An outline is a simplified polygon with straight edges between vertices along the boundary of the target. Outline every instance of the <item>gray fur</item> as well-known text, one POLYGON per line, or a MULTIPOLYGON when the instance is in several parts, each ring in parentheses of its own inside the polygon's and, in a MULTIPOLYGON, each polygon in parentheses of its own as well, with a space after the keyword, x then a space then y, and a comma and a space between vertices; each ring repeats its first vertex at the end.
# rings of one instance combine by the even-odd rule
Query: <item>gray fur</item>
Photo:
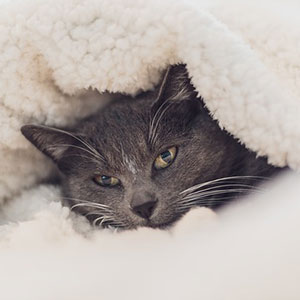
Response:
POLYGON ((96 225, 120 227, 128 229, 140 226, 163 227, 172 223, 193 206, 202 205, 215 209, 232 200, 237 196, 254 188, 261 179, 276 173, 278 169, 268 165, 265 158, 256 158, 255 154, 249 151, 225 131, 220 129, 218 125, 210 116, 201 99, 197 98, 196 93, 190 82, 184 65, 177 65, 168 69, 159 88, 155 91, 141 94, 134 99, 124 96, 80 123, 69 132, 43 126, 27 125, 22 128, 23 134, 39 149, 55 161, 61 173, 64 202, 78 212, 84 215, 96 225), (174 162, 166 169, 159 170, 153 169, 153 163, 158 154, 175 145, 178 150, 174 162), (155 199, 155 207, 150 218, 143 218, 133 212, 131 204, 140 197, 141 201, 147 197, 155 199), (122 184, 112 187, 102 187, 93 181, 94 174, 113 176, 119 179, 122 184))

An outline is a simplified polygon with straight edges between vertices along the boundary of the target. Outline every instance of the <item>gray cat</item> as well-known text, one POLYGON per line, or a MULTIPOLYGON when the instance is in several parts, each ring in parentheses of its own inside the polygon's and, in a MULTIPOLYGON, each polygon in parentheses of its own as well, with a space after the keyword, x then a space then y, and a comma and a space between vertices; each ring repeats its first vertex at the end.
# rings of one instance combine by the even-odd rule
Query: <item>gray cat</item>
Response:
POLYGON ((279 169, 269 165, 265 158, 258 158, 219 126, 210 116, 201 99, 197 95, 190 81, 184 65, 176 65, 168 69, 160 85, 155 91, 143 93, 134 98, 123 96, 80 123, 70 131, 38 125, 24 125, 21 130, 25 137, 41 151, 53 160, 60 171, 64 202, 77 212, 84 215, 95 225, 110 226, 127 229, 145 226, 164 228, 177 220, 193 206, 204 206, 216 209, 255 188, 259 181, 276 173, 279 169))

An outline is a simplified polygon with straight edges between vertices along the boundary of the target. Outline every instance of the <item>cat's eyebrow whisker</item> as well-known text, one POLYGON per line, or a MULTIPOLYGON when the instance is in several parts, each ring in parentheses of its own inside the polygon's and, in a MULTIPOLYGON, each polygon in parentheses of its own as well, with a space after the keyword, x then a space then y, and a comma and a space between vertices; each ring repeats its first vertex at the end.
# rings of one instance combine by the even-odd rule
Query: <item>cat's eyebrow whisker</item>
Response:
POLYGON ((78 141, 88 148, 91 152, 99 158, 104 160, 104 157, 93 147, 81 138, 67 131, 60 129, 52 127, 45 126, 43 125, 38 125, 41 127, 45 127, 43 128, 49 129, 49 128, 54 131, 65 134, 69 136, 70 136, 78 141))
POLYGON ((82 147, 70 144, 55 144, 47 146, 47 149, 55 149, 60 147, 73 148, 79 149, 89 154, 94 158, 98 160, 103 161, 103 158, 99 156, 94 154, 94 153, 89 150, 82 147))
MULTIPOLYGON (((162 104, 160 108, 162 108, 165 103, 167 103, 166 107, 161 111, 159 115, 155 114, 156 117, 156 115, 158 116, 154 127, 152 133, 150 141, 151 144, 154 144, 157 138, 157 130, 160 122, 165 113, 173 103, 171 102, 167 102, 167 101, 162 104)), ((159 108, 158 111, 160 110, 159 108)))
POLYGON ((78 157, 87 159, 87 161, 91 161, 92 162, 96 164, 94 165, 98 165, 99 164, 99 160, 93 157, 89 157, 85 155, 79 154, 75 154, 73 153, 71 154, 63 156, 66 158, 67 157, 78 157))
POLYGON ((49 145, 47 148, 53 149, 51 148, 66 147, 70 147, 82 150, 94 156, 94 153, 90 151, 89 150, 82 147, 70 144, 51 144, 53 145, 49 145))
POLYGON ((234 176, 218 178, 210 181, 207 181, 203 183, 195 185, 179 193, 181 195, 187 193, 193 192, 193 191, 201 188, 205 186, 215 184, 213 183, 218 183, 222 181, 227 181, 231 180, 235 181, 236 180, 246 180, 244 179, 253 180, 258 180, 263 181, 261 180, 265 180, 268 178, 261 176, 252 176, 248 175, 250 176, 234 176))
POLYGON ((158 115, 163 108, 163 106, 168 102, 163 102, 165 103, 162 103, 156 111, 153 117, 153 119, 152 117, 150 121, 149 136, 149 140, 151 143, 151 140, 153 136, 153 131, 155 122, 158 115))

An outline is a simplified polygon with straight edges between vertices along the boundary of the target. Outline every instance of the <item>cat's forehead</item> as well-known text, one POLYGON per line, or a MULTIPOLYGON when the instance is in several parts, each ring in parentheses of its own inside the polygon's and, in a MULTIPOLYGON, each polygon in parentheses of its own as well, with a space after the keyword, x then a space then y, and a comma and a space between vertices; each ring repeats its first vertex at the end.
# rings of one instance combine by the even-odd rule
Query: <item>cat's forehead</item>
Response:
POLYGON ((93 145, 105 158, 106 162, 110 168, 121 170, 128 169, 131 173, 135 174, 140 166, 144 164, 150 151, 147 143, 150 113, 149 112, 149 107, 146 102, 140 103, 133 99, 134 100, 125 100, 110 106, 102 111, 100 111, 87 122, 81 129, 85 136, 91 141, 93 145))
MULTIPOLYGON (((160 152, 164 151, 170 147, 176 145, 179 140, 183 139, 187 126, 183 126, 186 116, 182 111, 182 104, 175 103, 171 106, 167 106, 168 110, 164 110, 164 116, 151 110, 155 97, 151 97, 143 97, 135 99, 122 99, 109 105, 104 109, 99 111, 86 122, 84 122, 78 129, 93 145, 97 151, 103 155, 109 169, 124 172, 136 173, 140 170, 145 169, 146 164, 150 164, 160 152)), ((158 106, 157 111, 162 111, 158 106)))
POLYGON ((146 101, 138 101, 134 99, 131 100, 124 100, 112 105, 99 113, 92 123, 96 131, 96 137, 99 143, 103 144, 114 145, 114 148, 121 150, 119 151, 127 150, 126 148, 134 146, 144 147, 150 118, 150 109, 146 101))

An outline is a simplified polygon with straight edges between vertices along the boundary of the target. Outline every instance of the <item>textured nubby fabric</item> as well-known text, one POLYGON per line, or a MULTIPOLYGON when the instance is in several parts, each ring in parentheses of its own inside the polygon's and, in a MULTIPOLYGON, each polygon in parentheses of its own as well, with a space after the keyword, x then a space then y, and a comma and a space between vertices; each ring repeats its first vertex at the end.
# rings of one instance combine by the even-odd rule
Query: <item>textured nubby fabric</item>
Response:
POLYGON ((28 143, 20 133, 22 124, 35 123, 56 126, 67 126, 90 114, 106 100, 95 92, 117 92, 134 94, 141 90, 151 89, 158 82, 161 73, 169 64, 186 63, 193 85, 203 98, 213 117, 225 128, 249 148, 268 157, 270 164, 300 169, 300 5, 298 1, 170 0, 0 0, 0 202, 4 204, 1 211, 0 244, 0 294, 3 299, 71 299, 139 299, 142 293, 144 299, 300 299, 300 287, 296 284, 300 271, 300 244, 298 231, 300 220, 297 216, 299 209, 299 177, 295 176, 280 180, 253 203, 230 209, 217 220, 210 211, 203 209, 193 211, 177 224, 171 233, 145 229, 116 235, 109 231, 93 231, 82 218, 71 215, 67 208, 61 208, 58 189, 40 183, 51 173, 51 163, 28 143))

